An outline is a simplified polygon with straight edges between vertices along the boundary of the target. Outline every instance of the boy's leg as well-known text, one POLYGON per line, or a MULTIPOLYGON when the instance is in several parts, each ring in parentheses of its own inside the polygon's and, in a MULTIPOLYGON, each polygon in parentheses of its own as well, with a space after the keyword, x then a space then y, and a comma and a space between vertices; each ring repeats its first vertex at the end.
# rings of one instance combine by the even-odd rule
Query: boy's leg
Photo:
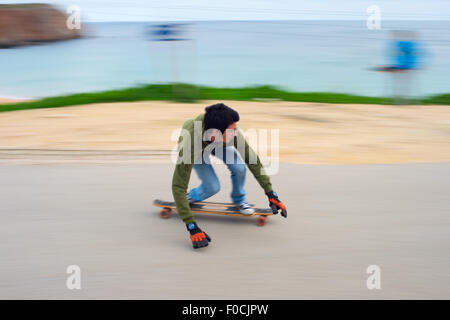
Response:
POLYGON ((220 189, 220 183, 216 174, 211 164, 206 163, 194 164, 193 168, 197 174, 202 183, 197 187, 190 190, 187 195, 188 199, 190 199, 195 202, 202 201, 208 198, 217 193, 220 189))
POLYGON ((232 189, 231 196, 233 203, 238 204, 245 202, 245 197, 246 193, 244 189, 246 173, 246 166, 243 162, 238 155, 237 151, 233 146, 223 147, 222 159, 227 166, 231 173, 232 189))

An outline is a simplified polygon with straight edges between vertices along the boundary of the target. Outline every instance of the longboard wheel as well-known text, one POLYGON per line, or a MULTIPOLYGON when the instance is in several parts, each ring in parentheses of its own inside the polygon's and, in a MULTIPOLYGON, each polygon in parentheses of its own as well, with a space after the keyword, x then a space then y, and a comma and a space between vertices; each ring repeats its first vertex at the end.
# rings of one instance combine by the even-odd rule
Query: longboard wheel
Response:
POLYGON ((266 217, 262 216, 261 216, 256 219, 256 223, 257 225, 262 227, 263 226, 266 224, 266 219, 267 221, 266 217))
POLYGON ((160 211, 160 217, 163 219, 168 219, 170 217, 171 209, 169 208, 165 208, 160 211))

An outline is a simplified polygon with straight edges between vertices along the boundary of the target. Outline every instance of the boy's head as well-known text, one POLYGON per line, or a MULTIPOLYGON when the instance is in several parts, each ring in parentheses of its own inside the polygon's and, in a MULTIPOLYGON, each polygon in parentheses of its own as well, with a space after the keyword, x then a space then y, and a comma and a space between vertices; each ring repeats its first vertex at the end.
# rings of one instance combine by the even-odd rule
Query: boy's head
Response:
POLYGON ((239 115, 236 111, 222 103, 218 103, 205 108, 204 124, 204 128, 205 132, 208 131, 211 141, 220 142, 217 140, 222 140, 226 144, 232 140, 236 133, 236 124, 239 120, 239 115))

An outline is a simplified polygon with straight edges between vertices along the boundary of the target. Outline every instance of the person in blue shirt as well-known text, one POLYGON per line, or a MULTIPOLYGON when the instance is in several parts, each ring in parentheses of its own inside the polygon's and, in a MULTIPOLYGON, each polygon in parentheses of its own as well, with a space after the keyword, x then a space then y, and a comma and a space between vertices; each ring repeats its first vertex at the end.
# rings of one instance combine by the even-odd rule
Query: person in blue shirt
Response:
POLYGON ((392 48, 392 58, 392 65, 389 67, 394 70, 415 70, 418 66, 418 44, 416 40, 416 36, 414 32, 410 31, 393 31, 393 39, 391 44, 392 48))
POLYGON ((397 104, 405 103, 408 97, 411 96, 413 84, 412 71, 420 69, 423 58, 422 50, 418 41, 416 32, 412 31, 392 31, 391 34, 392 38, 389 42, 388 53, 389 64, 384 66, 376 67, 375 71, 382 71, 392 73, 392 94, 397 104))

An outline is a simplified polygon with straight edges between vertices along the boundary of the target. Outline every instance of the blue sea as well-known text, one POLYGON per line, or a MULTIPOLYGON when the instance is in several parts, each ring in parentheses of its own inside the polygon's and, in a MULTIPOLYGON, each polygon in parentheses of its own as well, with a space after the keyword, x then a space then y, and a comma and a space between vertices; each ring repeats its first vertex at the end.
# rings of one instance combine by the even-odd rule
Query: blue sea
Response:
POLYGON ((390 29, 411 29, 417 31, 424 54, 424 69, 414 73, 414 94, 420 96, 450 92, 450 21, 382 21, 382 30, 368 30, 365 21, 208 21, 204 22, 186 22, 182 27, 184 41, 154 41, 145 31, 157 24, 149 22, 91 23, 84 24, 82 31, 86 36, 82 39, 0 50, 0 96, 8 97, 35 98, 81 92, 91 92, 151 83, 183 82, 210 86, 237 87, 256 85, 272 85, 288 90, 310 92, 336 92, 375 96, 389 95, 390 86, 389 74, 371 71, 371 67, 388 63, 387 50, 390 29))

